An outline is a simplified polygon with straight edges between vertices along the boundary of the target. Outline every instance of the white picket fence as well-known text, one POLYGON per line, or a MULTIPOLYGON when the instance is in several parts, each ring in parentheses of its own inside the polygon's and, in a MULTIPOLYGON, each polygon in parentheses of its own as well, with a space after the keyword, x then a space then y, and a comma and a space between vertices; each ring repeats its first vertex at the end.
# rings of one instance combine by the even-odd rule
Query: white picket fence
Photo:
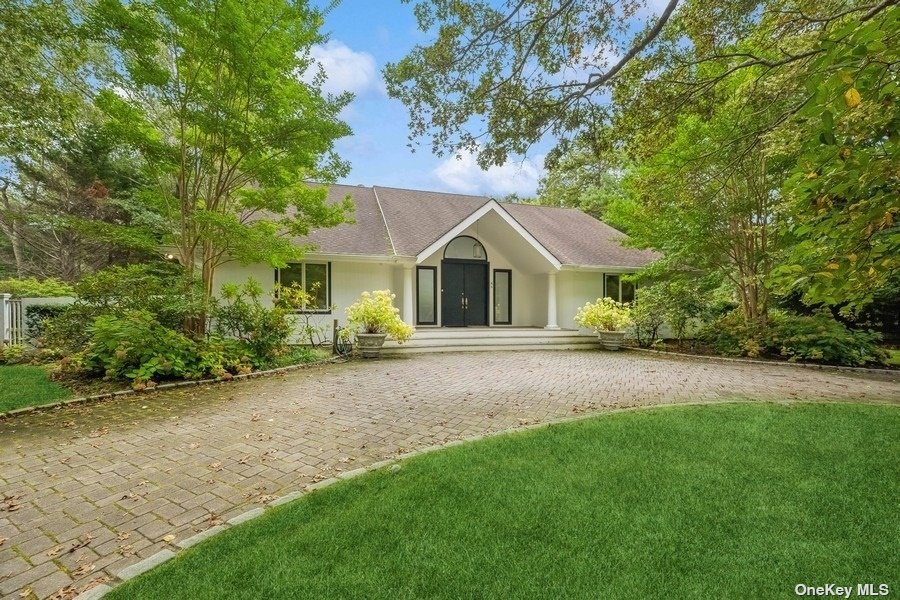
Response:
POLYGON ((12 345, 32 342, 35 332, 29 331, 26 316, 29 312, 29 307, 36 305, 42 306, 51 305, 67 305, 73 302, 75 298, 67 297, 50 297, 46 298, 32 297, 12 299, 10 294, 0 294, 0 345, 12 345))
POLYGON ((0 345, 12 345, 24 343, 25 333, 24 313, 22 301, 18 299, 13 300, 9 294, 0 294, 0 345))

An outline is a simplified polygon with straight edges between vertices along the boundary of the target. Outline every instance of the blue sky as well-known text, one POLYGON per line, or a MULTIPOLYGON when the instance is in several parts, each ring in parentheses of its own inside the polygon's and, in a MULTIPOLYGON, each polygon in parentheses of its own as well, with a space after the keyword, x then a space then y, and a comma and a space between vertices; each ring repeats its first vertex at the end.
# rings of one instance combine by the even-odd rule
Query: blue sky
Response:
POLYGON ((344 0, 326 18, 324 30, 329 34, 330 42, 314 49, 313 55, 323 66, 329 77, 325 90, 335 92, 346 90, 356 93, 356 98, 343 115, 354 131, 354 136, 338 141, 337 148, 342 157, 352 164, 352 172, 342 183, 387 186, 501 196, 514 192, 527 196, 534 193, 543 170, 544 147, 538 147, 526 158, 517 158, 500 167, 494 167, 487 172, 480 170, 472 157, 434 156, 430 150, 430 140, 424 138, 414 153, 408 146, 407 112, 402 103, 387 97, 381 74, 384 64, 401 59, 416 43, 428 43, 428 37, 417 29, 411 5, 395 0, 344 0))

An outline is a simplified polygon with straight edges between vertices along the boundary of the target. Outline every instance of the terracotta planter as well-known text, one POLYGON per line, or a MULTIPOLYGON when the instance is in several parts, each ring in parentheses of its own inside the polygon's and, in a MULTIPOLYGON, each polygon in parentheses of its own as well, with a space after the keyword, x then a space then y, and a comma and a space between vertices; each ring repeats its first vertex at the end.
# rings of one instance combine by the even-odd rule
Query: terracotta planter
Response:
POLYGON ((363 358, 380 358, 382 347, 386 338, 386 334, 377 334, 359 333, 357 336, 357 345, 363 358))
POLYGON ((607 350, 618 350, 621 346, 625 336, 625 331, 598 331, 598 337, 603 348, 607 350))

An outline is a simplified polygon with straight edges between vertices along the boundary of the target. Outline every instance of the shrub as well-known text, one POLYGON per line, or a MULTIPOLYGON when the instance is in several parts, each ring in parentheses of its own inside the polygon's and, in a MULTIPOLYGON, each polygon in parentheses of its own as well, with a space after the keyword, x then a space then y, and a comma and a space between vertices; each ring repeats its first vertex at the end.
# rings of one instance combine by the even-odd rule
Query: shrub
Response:
POLYGON ((80 351, 90 342, 88 331, 98 317, 108 315, 123 317, 134 311, 148 312, 162 325, 171 329, 180 329, 186 318, 200 313, 198 301, 199 295, 185 289, 180 271, 176 266, 165 263, 152 263, 112 267, 86 276, 75 285, 76 301, 55 317, 44 321, 42 335, 39 341, 43 354, 50 356, 64 356, 80 351))
POLYGON ((243 285, 228 284, 221 288, 221 299, 214 311, 215 319, 215 329, 220 335, 238 340, 245 345, 255 366, 262 366, 268 364, 286 351, 288 342, 294 330, 296 319, 293 314, 293 308, 288 300, 274 301, 274 306, 268 307, 262 303, 263 288, 255 280, 250 279, 243 285))
POLYGON ((69 306, 62 304, 38 304, 33 305, 28 305, 25 311, 25 323, 27 331, 32 338, 40 338, 43 334, 44 328, 47 321, 58 317, 66 311, 69 306))
POLYGON ((168 263, 148 263, 111 267, 86 276, 75 285, 76 303, 92 311, 95 318, 102 314, 114 314, 123 315, 132 311, 145 311, 153 315, 160 324, 173 329, 181 328, 185 320, 202 312, 199 290, 188 289, 184 282, 181 267, 168 263))
POLYGON ((638 346, 649 347, 657 340, 659 330, 665 321, 665 317, 668 305, 668 299, 664 289, 658 286, 648 286, 640 289, 631 308, 631 318, 638 346))
POLYGON ((372 334, 385 334, 399 343, 402 343, 409 340, 415 331, 414 327, 404 322, 399 315, 399 310, 392 304, 395 296, 390 290, 379 290, 371 292, 363 292, 360 298, 346 309, 348 320, 348 327, 343 331, 372 334))
MULTIPOLYGON (((709 345, 719 354, 735 356, 747 355, 753 357, 754 355, 747 352, 747 341, 761 339, 761 331, 758 326, 745 320, 740 311, 733 311, 709 323, 699 332, 698 337, 705 343, 709 345)), ((758 341, 754 343, 758 346, 758 341)))
MULTIPOLYGON (((293 325, 299 337, 312 346, 322 345, 327 340, 328 324, 317 321, 315 312, 304 310, 306 307, 315 306, 315 294, 303 289, 299 284, 295 283, 289 286, 276 285, 274 303, 294 314, 293 325)), ((332 311, 337 307, 333 305, 329 307, 332 311)), ((318 282, 312 289, 317 290, 318 282)))
POLYGON ((74 289, 67 283, 57 278, 48 278, 41 280, 34 277, 27 278, 13 278, 0 280, 0 293, 7 293, 11 294, 15 297, 59 297, 74 296, 74 289))
POLYGON ((873 363, 885 363, 888 354, 877 345, 881 338, 880 334, 869 331, 852 330, 836 320, 828 312, 819 312, 811 316, 800 316, 782 313, 773 315, 772 325, 763 336, 763 345, 774 354, 776 353, 793 361, 799 360, 858 366, 873 363))
POLYGON ((701 338, 720 354, 754 357, 786 358, 791 361, 804 361, 856 366, 872 363, 883 363, 888 355, 878 347, 879 334, 867 331, 851 330, 836 320, 827 312, 818 312, 810 317, 775 311, 772 312, 766 325, 747 322, 737 310, 708 325, 701 333, 701 338))
POLYGON ((575 317, 575 322, 582 327, 591 329, 596 333, 603 331, 619 331, 627 327, 631 322, 630 309, 627 304, 622 304, 610 298, 602 298, 593 303, 589 302, 579 309, 575 317))
POLYGON ((6 365, 17 364, 24 361, 25 357, 25 347, 20 344, 12 344, 10 345, 0 344, 0 365, 6 365))
POLYGON ((197 376, 199 369, 199 355, 197 345, 189 338, 181 333, 163 326, 147 311, 133 311, 123 316, 105 315, 98 317, 89 329, 90 342, 79 357, 79 363, 85 370, 102 373, 109 379, 129 378, 138 383, 147 382, 160 377, 180 377, 197 376))

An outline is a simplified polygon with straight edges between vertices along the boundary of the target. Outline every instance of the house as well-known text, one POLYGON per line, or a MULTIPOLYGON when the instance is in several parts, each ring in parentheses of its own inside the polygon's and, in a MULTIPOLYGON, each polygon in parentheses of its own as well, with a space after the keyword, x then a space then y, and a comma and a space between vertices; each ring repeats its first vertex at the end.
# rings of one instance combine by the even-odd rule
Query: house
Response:
POLYGON ((624 302, 633 300, 634 288, 620 276, 633 272, 654 259, 654 253, 622 247, 623 233, 575 209, 500 202, 486 197, 382 187, 334 185, 329 188, 329 201, 337 202, 350 195, 355 203, 354 223, 316 231, 296 242, 316 247, 302 262, 276 271, 267 266, 230 263, 219 268, 216 283, 243 282, 250 276, 268 287, 297 282, 316 296, 315 306, 310 307, 324 322, 345 321, 345 308, 367 290, 392 289, 403 319, 418 329, 413 341, 429 338, 503 338, 514 345, 531 345, 589 334, 578 329, 573 319, 579 306, 605 295, 624 302))

